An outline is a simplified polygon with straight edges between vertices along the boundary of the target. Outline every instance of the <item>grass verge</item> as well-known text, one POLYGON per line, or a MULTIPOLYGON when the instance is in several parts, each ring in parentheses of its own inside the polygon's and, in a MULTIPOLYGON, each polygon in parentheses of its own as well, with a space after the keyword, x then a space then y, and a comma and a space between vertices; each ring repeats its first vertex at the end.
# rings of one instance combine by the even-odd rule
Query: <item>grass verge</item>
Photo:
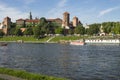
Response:
MULTIPOLYGON (((23 71, 19 70, 15 70, 7 68, 0 68, 0 74, 4 74, 17 77, 20 78, 28 80, 69 80, 64 78, 60 78, 49 76, 43 75, 30 73, 22 70, 23 71)), ((0 79, 0 80, 4 80, 5 79, 0 79)))

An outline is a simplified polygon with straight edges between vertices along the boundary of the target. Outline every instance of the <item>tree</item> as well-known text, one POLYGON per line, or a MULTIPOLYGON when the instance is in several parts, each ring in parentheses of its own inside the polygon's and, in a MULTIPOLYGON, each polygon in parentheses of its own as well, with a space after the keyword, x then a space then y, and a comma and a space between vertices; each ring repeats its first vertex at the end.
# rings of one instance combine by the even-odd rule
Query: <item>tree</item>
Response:
POLYGON ((92 35, 95 34, 95 35, 99 33, 100 31, 100 26, 102 25, 98 24, 92 24, 88 26, 91 26, 89 27, 91 28, 87 29, 87 33, 88 35, 92 35))
POLYGON ((75 33, 78 34, 84 35, 85 33, 85 29, 82 25, 78 25, 75 29, 75 33))
POLYGON ((4 34, 4 33, 1 29, 0 31, 0 36, 1 38, 4 34))
POLYGON ((10 28, 9 34, 11 35, 15 35, 15 32, 16 28, 10 28))
POLYGON ((24 31, 24 35, 33 35, 33 29, 30 27, 28 28, 24 31))
POLYGON ((104 22, 103 24, 102 22, 103 30, 104 32, 108 34, 111 32, 114 26, 114 22, 104 22))
POLYGON ((55 23, 49 22, 46 27, 46 30, 47 34, 55 34, 55 27, 57 27, 53 24, 55 23))
POLYGON ((115 22, 115 26, 112 28, 112 32, 115 34, 120 34, 120 23, 118 21, 116 24, 115 22))
POLYGON ((21 28, 16 28, 15 32, 13 33, 17 36, 22 36, 23 35, 21 30, 19 29, 21 28))
POLYGON ((34 36, 35 38, 39 38, 40 36, 40 27, 39 26, 35 26, 34 31, 33 29, 34 36))
POLYGON ((39 24, 43 26, 44 25, 48 22, 47 21, 45 17, 41 17, 43 18, 40 18, 40 23, 39 24))
POLYGON ((74 29, 69 29, 69 34, 72 35, 74 34, 74 29))
POLYGON ((58 34, 62 34, 63 30, 61 27, 59 27, 55 29, 55 33, 58 34))
POLYGON ((11 28, 15 28, 16 27, 16 23, 11 23, 11 28))

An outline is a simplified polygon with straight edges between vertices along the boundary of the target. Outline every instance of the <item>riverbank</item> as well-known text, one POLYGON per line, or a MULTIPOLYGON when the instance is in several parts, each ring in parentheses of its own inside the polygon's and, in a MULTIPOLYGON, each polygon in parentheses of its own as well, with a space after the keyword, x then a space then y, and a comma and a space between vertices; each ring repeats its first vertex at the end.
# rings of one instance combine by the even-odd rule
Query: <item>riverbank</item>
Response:
POLYGON ((15 70, 7 68, 0 68, 0 78, 4 80, 67 80, 69 79, 61 78, 60 78, 49 76, 38 74, 31 73, 21 70, 15 70))
POLYGON ((16 36, 12 37, 13 36, 5 36, 1 38, 0 37, 0 42, 18 42, 31 43, 57 43, 61 41, 65 41, 74 40, 82 39, 84 37, 72 36, 50 36, 52 37, 49 36, 44 38, 38 39, 37 39, 32 36, 27 37, 25 36, 18 36, 20 37, 16 36))
POLYGON ((86 44, 87 43, 119 43, 120 42, 119 39, 116 38, 116 39, 111 36, 101 36, 103 37, 97 36, 48 36, 44 38, 37 39, 32 36, 13 36, 15 37, 11 36, 5 36, 1 38, 0 37, 0 42, 9 42, 7 43, 11 42, 24 43, 65 43, 76 40, 84 40, 86 44))

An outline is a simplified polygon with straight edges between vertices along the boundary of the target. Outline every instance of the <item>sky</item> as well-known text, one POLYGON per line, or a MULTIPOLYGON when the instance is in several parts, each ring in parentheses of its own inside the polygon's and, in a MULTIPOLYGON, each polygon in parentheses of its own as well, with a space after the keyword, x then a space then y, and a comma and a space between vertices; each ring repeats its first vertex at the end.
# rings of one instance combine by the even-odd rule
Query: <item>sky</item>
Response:
POLYGON ((12 22, 14 22, 18 19, 21 18, 25 19, 29 17, 29 12, 32 12, 33 18, 37 17, 39 18, 44 17, 48 19, 55 18, 63 18, 63 13, 67 11, 68 12, 70 13, 70 19, 71 21, 74 16, 77 16, 82 23, 84 24, 88 24, 99 23, 111 21, 120 21, 120 0, 0 0, 0 21, 1 23, 6 16, 7 16, 11 18, 12 20, 12 22))

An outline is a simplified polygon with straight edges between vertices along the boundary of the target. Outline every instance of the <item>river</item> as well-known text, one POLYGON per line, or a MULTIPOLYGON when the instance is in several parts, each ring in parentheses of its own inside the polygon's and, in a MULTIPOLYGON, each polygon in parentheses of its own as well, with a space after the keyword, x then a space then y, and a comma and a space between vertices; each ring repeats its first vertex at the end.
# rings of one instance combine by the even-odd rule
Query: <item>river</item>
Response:
POLYGON ((120 46, 118 45, 94 45, 76 46, 69 45, 55 44, 40 44, 34 43, 36 44, 20 43, 8 43, 8 46, 0 46, 0 67, 4 67, 8 68, 19 69, 25 70, 30 72, 43 74, 52 76, 70 78, 68 79, 75 80, 120 80, 120 46))

